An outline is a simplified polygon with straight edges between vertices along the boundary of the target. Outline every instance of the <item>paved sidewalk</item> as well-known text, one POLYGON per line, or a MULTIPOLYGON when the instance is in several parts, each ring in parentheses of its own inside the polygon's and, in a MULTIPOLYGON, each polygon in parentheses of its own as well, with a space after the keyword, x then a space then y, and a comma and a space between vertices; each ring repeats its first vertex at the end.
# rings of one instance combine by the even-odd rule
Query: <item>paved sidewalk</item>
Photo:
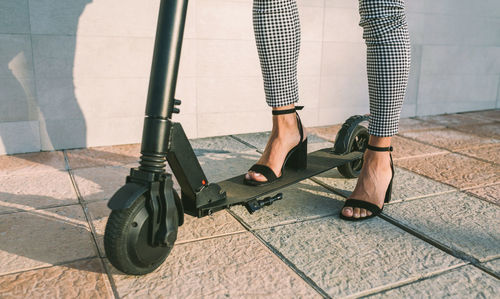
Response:
MULTIPOLYGON (((340 220, 338 214, 346 197, 355 185, 356 179, 343 179, 335 169, 284 189, 284 199, 251 215, 241 205, 198 220, 187 215, 175 246, 167 261, 155 272, 141 277, 122 275, 110 265, 103 249, 103 233, 109 211, 106 205, 108 198, 123 184, 130 167, 137 165, 140 145, 130 145, 4 156, 0 156, 0 298, 158 298, 266 297, 273 298, 369 297, 394 298, 421 297, 500 298, 500 110, 485 111, 402 120, 400 132, 393 140, 395 163, 397 167, 392 202, 386 206, 381 216, 355 224, 340 220)), ((259 156, 267 139, 267 132, 193 140, 193 146, 210 181, 219 181, 245 172, 259 156)), ((331 146, 339 125, 310 129, 310 151, 331 146)))

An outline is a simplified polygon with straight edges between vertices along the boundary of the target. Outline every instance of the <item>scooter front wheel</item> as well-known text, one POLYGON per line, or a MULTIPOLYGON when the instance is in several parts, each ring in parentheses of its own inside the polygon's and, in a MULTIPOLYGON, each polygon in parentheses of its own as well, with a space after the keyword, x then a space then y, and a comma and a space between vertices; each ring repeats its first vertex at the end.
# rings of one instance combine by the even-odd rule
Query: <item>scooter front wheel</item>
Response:
MULTIPOLYGON (((148 237, 150 230, 150 223, 151 219, 146 206, 146 196, 143 194, 134 202, 130 208, 119 210, 113 210, 110 215, 106 226, 104 238, 104 244, 107 257, 111 264, 119 270, 127 274, 136 275, 143 275, 152 272, 162 264, 168 256, 171 251, 173 246, 151 246, 148 237)), ((175 229, 177 232, 177 225, 175 229)))

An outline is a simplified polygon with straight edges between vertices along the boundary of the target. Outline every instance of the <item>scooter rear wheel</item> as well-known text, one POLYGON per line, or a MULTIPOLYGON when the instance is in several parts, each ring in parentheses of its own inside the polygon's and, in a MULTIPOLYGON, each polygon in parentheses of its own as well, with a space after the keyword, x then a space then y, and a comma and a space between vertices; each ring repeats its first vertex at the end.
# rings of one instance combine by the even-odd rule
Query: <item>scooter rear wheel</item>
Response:
POLYGON ((151 246, 148 240, 149 229, 151 220, 146 205, 146 198, 143 193, 133 204, 129 209, 117 210, 112 211, 108 220, 105 231, 104 240, 104 244, 107 257, 111 264, 119 270, 127 274, 134 275, 143 275, 152 272, 162 264, 169 254, 173 246, 151 246))
MULTIPOLYGON (((364 126, 358 124, 350 136, 346 136, 343 138, 349 138, 348 143, 348 153, 356 151, 364 152, 368 143, 369 137, 368 129, 364 126)), ((363 163, 363 159, 362 158, 337 167, 338 170, 341 175, 347 178, 357 178, 360 174, 363 163)))

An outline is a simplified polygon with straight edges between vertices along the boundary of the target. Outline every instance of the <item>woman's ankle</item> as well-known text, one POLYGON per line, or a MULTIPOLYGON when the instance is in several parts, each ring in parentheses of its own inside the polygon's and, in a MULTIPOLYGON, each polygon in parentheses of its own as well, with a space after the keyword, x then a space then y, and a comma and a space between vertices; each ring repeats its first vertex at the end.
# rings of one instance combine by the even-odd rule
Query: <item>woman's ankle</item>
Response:
POLYGON ((387 147, 391 146, 392 137, 381 137, 373 135, 370 135, 368 144, 375 147, 387 147))

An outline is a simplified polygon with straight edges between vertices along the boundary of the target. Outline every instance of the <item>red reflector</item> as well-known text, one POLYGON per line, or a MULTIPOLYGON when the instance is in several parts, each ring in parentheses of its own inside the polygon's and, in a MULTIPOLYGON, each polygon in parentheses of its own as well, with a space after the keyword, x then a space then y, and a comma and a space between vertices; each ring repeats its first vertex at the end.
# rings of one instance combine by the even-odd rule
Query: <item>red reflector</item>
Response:
POLYGON ((202 184, 205 185, 206 185, 206 181, 204 180, 202 180, 202 184))

